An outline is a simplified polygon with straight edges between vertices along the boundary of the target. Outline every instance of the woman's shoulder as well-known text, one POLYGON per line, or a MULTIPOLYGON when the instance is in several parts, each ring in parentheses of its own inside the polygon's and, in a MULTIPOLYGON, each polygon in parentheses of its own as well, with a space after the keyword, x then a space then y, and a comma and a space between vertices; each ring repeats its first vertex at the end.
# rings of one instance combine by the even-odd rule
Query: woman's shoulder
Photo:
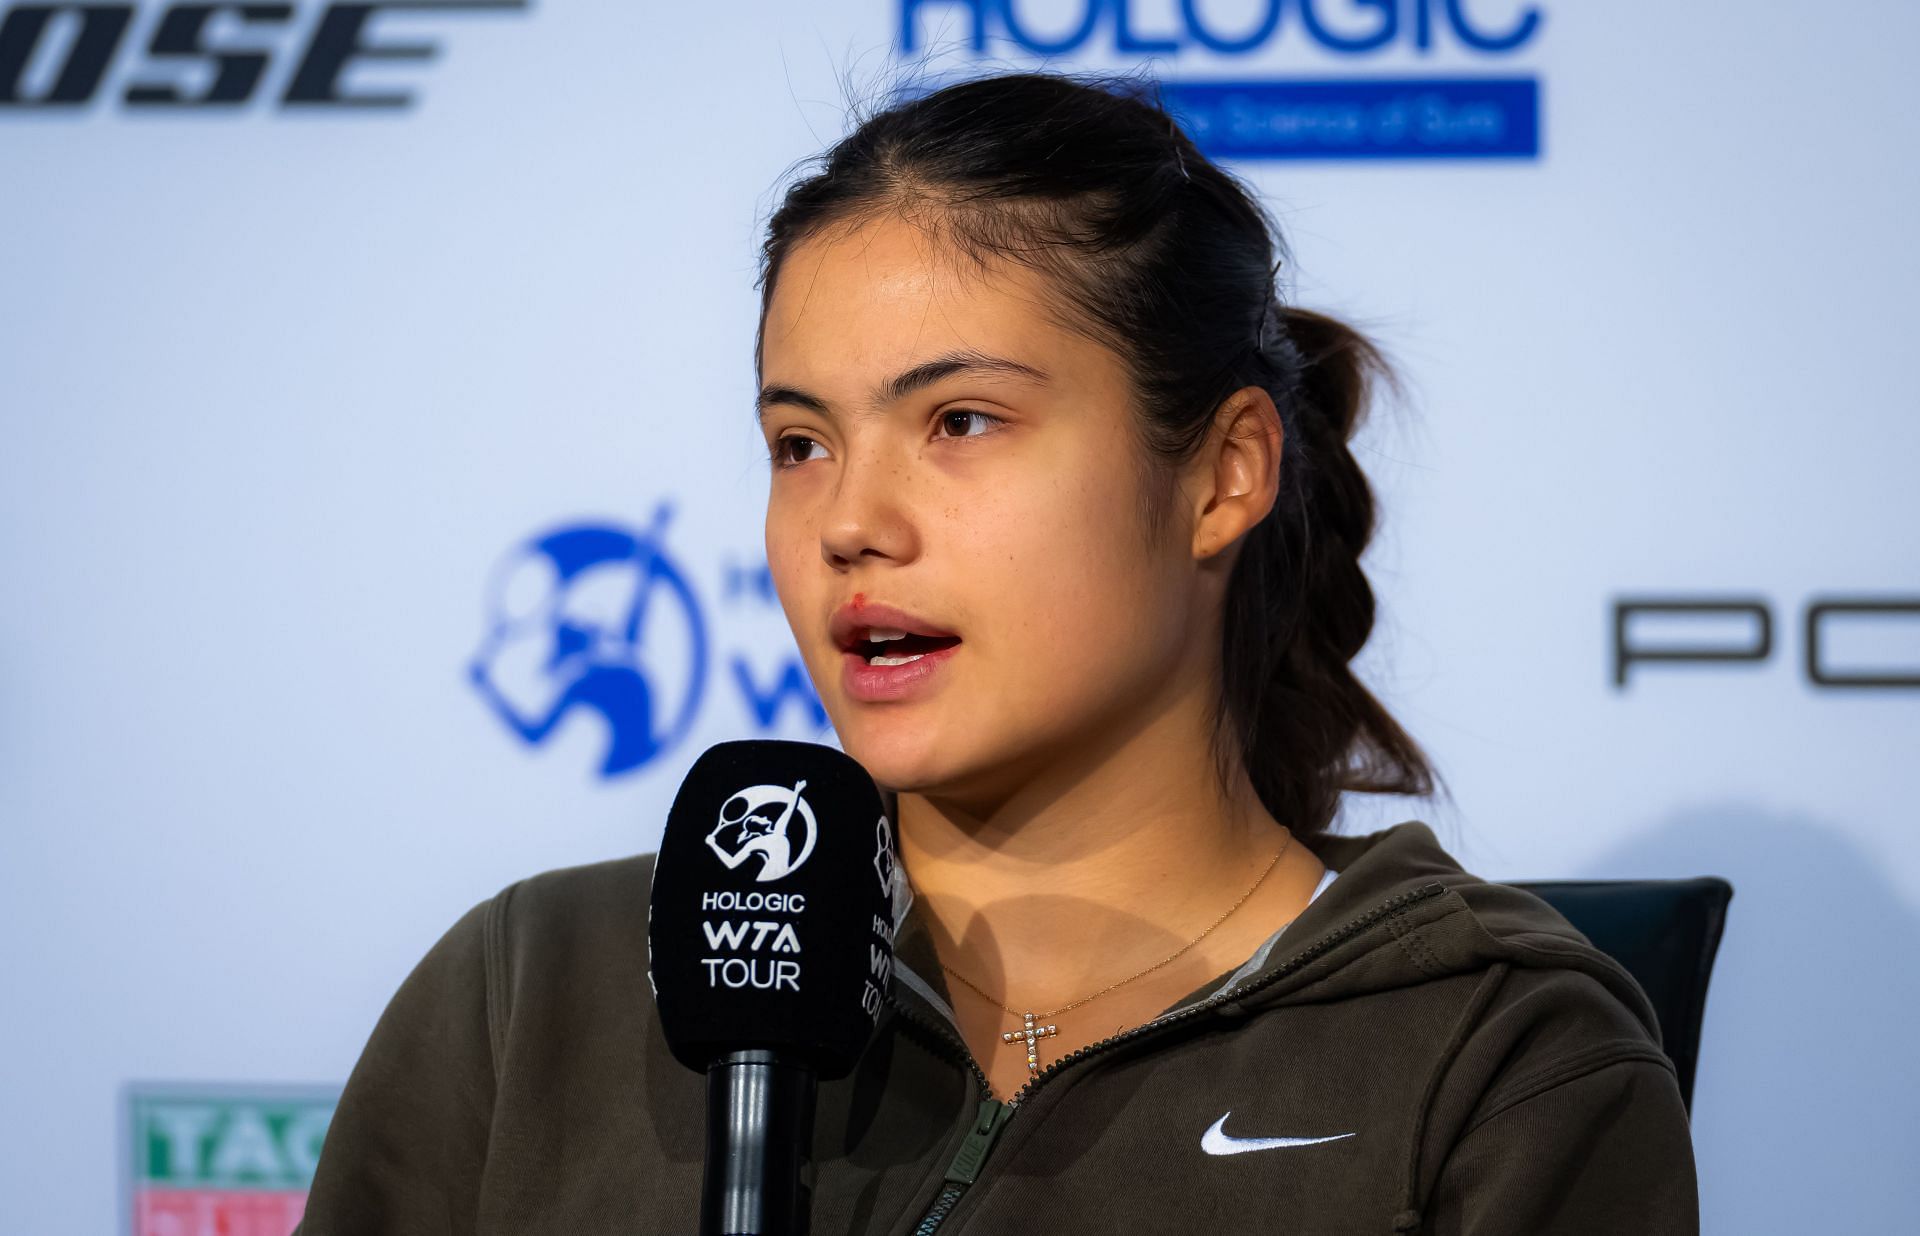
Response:
POLYGON ((624 962, 636 952, 645 957, 648 907, 656 855, 651 852, 540 871, 508 884, 469 913, 465 927, 481 936, 495 980, 511 987, 514 972, 555 973, 624 962))
POLYGON ((502 888, 492 899, 500 915, 512 930, 541 930, 595 923, 637 912, 644 923, 656 855, 649 852, 546 870, 522 878, 502 888))
MULTIPOLYGON (((1658 1015, 1634 977, 1618 960, 1597 947, 1551 905, 1525 888, 1483 879, 1463 869, 1424 822, 1409 821, 1367 836, 1329 838, 1320 844, 1326 861, 1342 873, 1301 918, 1302 924, 1333 931, 1344 920, 1362 920, 1390 906, 1372 947, 1393 944, 1363 973, 1375 987, 1412 989, 1435 981, 1472 996, 1471 1038, 1489 1054, 1488 1065, 1527 1088, 1536 1069, 1544 1076, 1628 1061, 1662 1063, 1658 1015)), ((1356 953, 1369 946, 1356 940, 1356 953)))
POLYGON ((461 1009, 485 1018, 497 1049, 514 1007, 566 998, 572 994, 602 988, 602 979, 628 980, 645 967, 649 900, 655 854, 646 853, 541 871, 514 881, 462 912, 414 967, 387 1011, 387 1019, 458 1016, 461 1009), (445 998, 453 992, 465 993, 459 1000, 445 998))
POLYGON ((444 1230, 450 1198, 461 1230, 470 1230, 498 1123, 564 1096, 611 1092, 613 1078, 640 1075, 657 1049, 648 1024, 646 923, 654 855, 644 854, 540 872, 515 881, 463 912, 404 979, 378 1020, 347 1082, 324 1143, 301 1231, 312 1234, 444 1230))

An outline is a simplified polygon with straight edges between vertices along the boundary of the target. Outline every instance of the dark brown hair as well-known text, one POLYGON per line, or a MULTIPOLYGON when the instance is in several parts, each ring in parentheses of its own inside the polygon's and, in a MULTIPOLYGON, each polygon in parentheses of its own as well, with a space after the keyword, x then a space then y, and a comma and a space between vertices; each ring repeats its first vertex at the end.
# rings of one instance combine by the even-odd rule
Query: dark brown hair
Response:
POLYGON ((1286 251, 1277 226, 1246 186, 1206 159, 1141 83, 1020 72, 971 80, 896 103, 867 117, 789 189, 770 221, 761 257, 762 329, 782 261, 804 238, 891 211, 922 222, 981 265, 1008 258, 1047 273, 1062 323, 1111 347, 1128 365, 1137 393, 1144 524, 1158 530, 1170 512, 1172 467, 1203 446, 1223 399, 1250 384, 1268 390, 1280 412, 1285 439, 1276 507, 1245 536, 1225 597, 1221 687, 1212 740, 1223 780, 1241 761, 1267 810, 1305 841, 1327 831, 1344 791, 1421 795, 1433 792, 1435 776, 1425 755, 1351 670, 1373 627, 1376 600, 1359 562, 1376 523, 1373 491, 1347 445, 1369 408, 1371 389, 1392 374, 1371 342, 1341 321, 1281 303, 1275 277, 1286 251))

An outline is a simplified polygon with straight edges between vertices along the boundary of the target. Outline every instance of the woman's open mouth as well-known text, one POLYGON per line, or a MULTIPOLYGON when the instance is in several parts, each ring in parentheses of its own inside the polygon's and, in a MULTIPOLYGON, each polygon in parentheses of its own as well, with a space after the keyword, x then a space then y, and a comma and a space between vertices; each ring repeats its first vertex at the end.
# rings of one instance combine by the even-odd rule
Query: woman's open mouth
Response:
POLYGON ((957 635, 933 636, 877 627, 866 631, 843 654, 843 686, 849 696, 864 703, 903 700, 926 689, 942 664, 953 656, 962 641, 957 635))
POLYGON ((855 654, 863 656, 870 665, 904 665, 919 659, 932 652, 960 643, 958 636, 932 636, 875 628, 854 649, 855 654))

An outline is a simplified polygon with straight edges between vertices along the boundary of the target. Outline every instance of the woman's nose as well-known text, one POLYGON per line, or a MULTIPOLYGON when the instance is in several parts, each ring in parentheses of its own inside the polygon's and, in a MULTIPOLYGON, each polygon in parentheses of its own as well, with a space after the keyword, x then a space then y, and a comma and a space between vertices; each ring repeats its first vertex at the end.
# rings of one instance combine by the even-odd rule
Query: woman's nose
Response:
POLYGON ((911 559, 917 544, 909 512, 907 471, 869 454, 848 460, 840 470, 821 522, 822 558, 834 569, 845 569, 865 559, 882 559, 900 563, 911 559))

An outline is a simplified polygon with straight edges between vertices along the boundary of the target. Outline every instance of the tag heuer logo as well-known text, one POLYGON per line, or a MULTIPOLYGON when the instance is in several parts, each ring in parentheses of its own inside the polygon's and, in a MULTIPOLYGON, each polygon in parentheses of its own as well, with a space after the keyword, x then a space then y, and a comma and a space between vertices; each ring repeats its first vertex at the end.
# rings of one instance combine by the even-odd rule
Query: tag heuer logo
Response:
POLYGON ((130 1160, 129 1218, 134 1236, 284 1236, 299 1221, 323 1140, 338 1097, 338 1090, 274 1086, 135 1084, 126 1089, 130 1160))

